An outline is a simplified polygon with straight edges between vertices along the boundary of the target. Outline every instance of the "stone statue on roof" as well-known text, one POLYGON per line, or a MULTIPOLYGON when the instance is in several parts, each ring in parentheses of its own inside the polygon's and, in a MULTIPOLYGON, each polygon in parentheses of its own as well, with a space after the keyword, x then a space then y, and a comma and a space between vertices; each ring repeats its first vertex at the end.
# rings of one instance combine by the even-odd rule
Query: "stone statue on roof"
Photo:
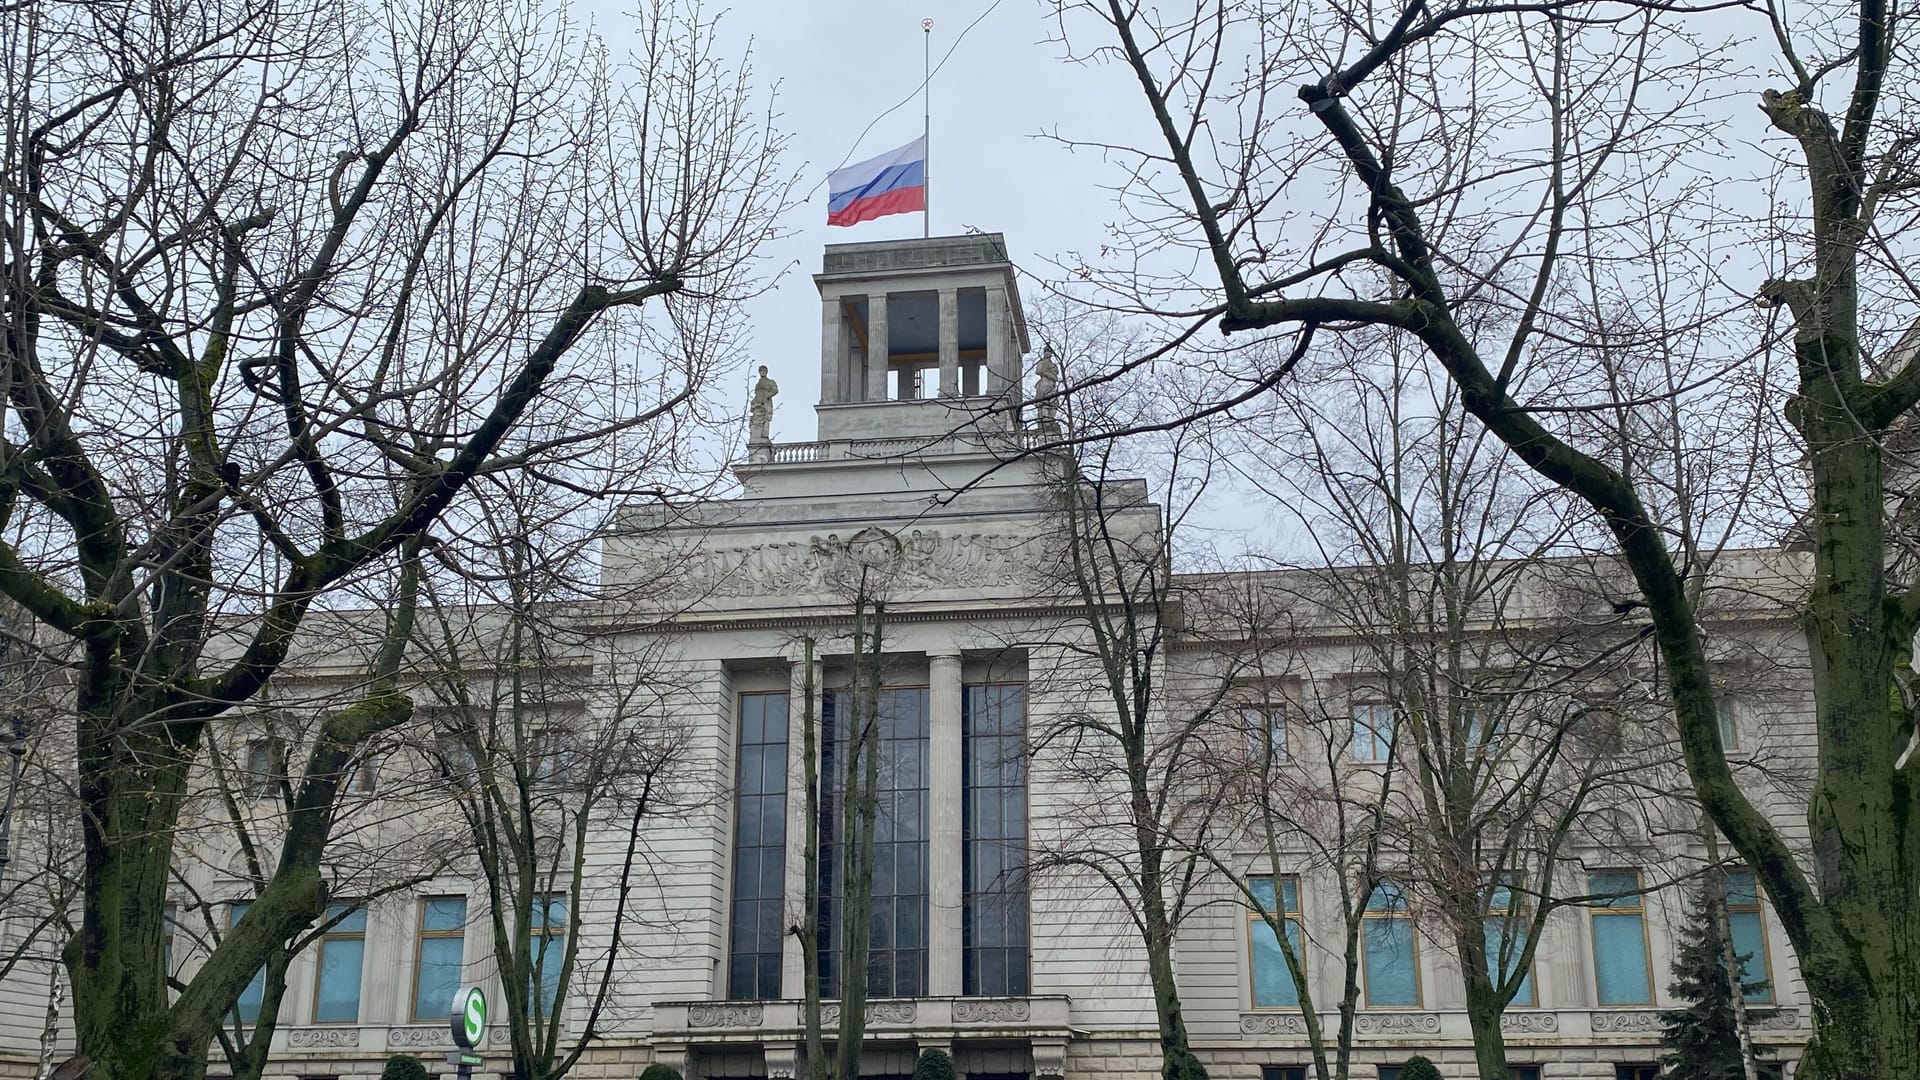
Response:
POLYGON ((758 368, 759 376, 754 386, 749 407, 749 445, 770 444, 770 426, 773 410, 773 400, 778 393, 778 384, 768 376, 768 368, 764 364, 758 368))

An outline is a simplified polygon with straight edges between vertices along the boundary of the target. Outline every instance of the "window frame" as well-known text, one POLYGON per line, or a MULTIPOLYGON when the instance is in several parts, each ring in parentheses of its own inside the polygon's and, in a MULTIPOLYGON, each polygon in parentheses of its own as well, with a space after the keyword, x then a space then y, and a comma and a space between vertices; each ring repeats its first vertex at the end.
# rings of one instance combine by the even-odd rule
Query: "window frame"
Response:
MULTIPOLYGON (((725 964, 720 974, 727 1001, 778 1000, 786 990, 783 961, 771 997, 761 997, 758 971, 753 978, 755 994, 743 997, 736 992, 734 966, 736 955, 768 956, 764 950, 735 953, 734 938, 742 904, 755 904, 756 919, 763 913, 759 905, 774 904, 783 906, 791 854, 787 847, 786 822, 797 813, 804 815, 804 809, 792 806, 794 736, 793 695, 789 689, 738 692, 734 693, 732 792, 728 802, 730 818, 727 828, 728 853, 726 907, 725 964), (774 797, 774 793, 763 791, 743 796, 741 770, 747 748, 774 745, 764 738, 752 743, 745 742, 749 698, 757 702, 764 737, 766 711, 775 700, 779 702, 782 736, 779 741, 781 822, 778 844, 768 842, 763 834, 761 843, 753 846, 756 878, 769 850, 778 850, 781 869, 781 894, 776 897, 760 896, 756 879, 754 896, 742 897, 739 892, 745 882, 741 870, 742 798, 755 798, 755 816, 761 815, 765 808, 758 801, 774 797)), ((784 933, 778 938, 784 955, 784 933)))
POLYGON ((420 1023, 437 1021, 440 1016, 420 1016, 416 1010, 420 1000, 420 980, 423 970, 422 961, 425 941, 458 938, 461 942, 461 969, 464 976, 469 897, 462 894, 447 893, 418 896, 415 906, 414 963, 408 1002, 408 1013, 411 1022, 420 1023), (458 930, 428 930, 425 926, 425 914, 430 903, 457 899, 461 904, 461 920, 458 930))
POLYGON ((571 926, 573 899, 568 891, 538 893, 529 908, 529 932, 527 962, 532 983, 529 987, 529 1005, 542 1022, 551 1025, 561 1013, 566 989, 563 977, 571 973, 557 969, 553 999, 548 1007, 540 1009, 538 1004, 545 974, 544 964, 552 954, 556 938, 560 949, 558 967, 564 969, 566 965, 565 953, 571 926), (552 921, 552 913, 556 903, 561 909, 561 921, 556 928, 552 921))
POLYGON ((1594 1001, 1597 1008, 1652 1006, 1657 1004, 1649 925, 1650 921, 1641 869, 1615 867, 1588 870, 1588 892, 1598 894, 1592 883, 1596 874, 1621 873, 1632 875, 1635 891, 1628 895, 1604 894, 1612 898, 1601 907, 1599 900, 1589 900, 1586 905, 1589 917, 1589 944, 1593 962, 1594 1001), (1646 997, 1633 1001, 1602 1001, 1600 981, 1601 953, 1595 927, 1595 920, 1627 916, 1638 917, 1639 923, 1646 997))
MULTIPOLYGON (((1303 945, 1305 941, 1304 926, 1304 902, 1299 873, 1250 875, 1249 881, 1268 880, 1274 890, 1275 903, 1284 925, 1297 927, 1303 945), (1290 881, 1293 887, 1293 908, 1286 908, 1286 885, 1290 881)), ((1293 1004, 1261 1005, 1258 996, 1258 964, 1255 949, 1255 934, 1262 929, 1271 929, 1262 913, 1250 907, 1246 910, 1247 1000, 1251 1011, 1299 1010, 1298 985, 1294 987, 1296 1000, 1293 1004)), ((1303 979, 1311 979, 1307 951, 1301 947, 1298 956, 1303 979)), ((1288 980, 1292 981, 1291 972, 1286 972, 1288 980)))
POLYGON ((1348 755, 1354 763, 1371 765, 1386 764, 1392 760, 1398 723, 1398 712, 1390 702, 1374 700, 1352 701, 1349 711, 1350 725, 1348 755), (1368 735, 1367 746, 1380 756, 1361 757, 1360 752, 1360 734, 1363 722, 1368 735), (1383 744, 1375 710, 1384 710, 1387 722, 1383 744), (1363 721, 1362 716, 1363 709, 1369 718, 1363 721))
POLYGON ((1244 749, 1250 758, 1263 763, 1284 764, 1290 761, 1288 722, 1288 711, 1284 702, 1267 699, 1244 703, 1236 707, 1236 714, 1244 741, 1244 749))
MULTIPOLYGON (((962 996, 992 996, 981 992, 983 950, 994 950, 1006 964, 1008 989, 1024 988, 1017 996, 1033 993, 1032 888, 1024 866, 1032 851, 1031 775, 1026 758, 1028 725, 1028 682, 1003 679, 963 683, 961 690, 961 750, 962 968, 962 996), (975 845, 1008 844, 1015 837, 975 835, 975 811, 984 792, 994 791, 1004 813, 1008 789, 1016 785, 1004 782, 1006 766, 1002 763, 1002 784, 978 784, 974 753, 977 740, 1012 741, 1016 746, 1020 820, 1018 867, 1002 867, 1003 877, 1008 869, 1018 869, 1018 908, 1024 937, 1020 945, 986 945, 978 941, 980 920, 989 897, 1007 905, 1003 912, 1016 911, 1011 888, 992 888, 975 877, 975 845), (1009 690, 1018 704, 1017 734, 1001 728, 983 730, 980 717, 1002 718, 1009 690), (1014 980, 1012 961, 1016 952, 1021 966, 1018 981, 1014 980), (976 700, 987 706, 984 712, 976 710, 976 700)), ((927 855, 931 863, 933 843, 930 830, 927 855)), ((931 950, 932 926, 926 929, 931 950)))
MULTIPOLYGON (((1745 1004, 1770 1006, 1778 1004, 1778 994, 1775 988, 1764 902, 1757 878, 1749 867, 1736 867, 1723 872, 1720 883, 1728 922, 1726 930, 1729 947, 1733 947, 1733 920, 1736 915, 1753 914, 1758 931, 1759 947, 1750 963, 1758 962, 1766 987, 1761 996, 1748 997, 1743 991, 1742 997, 1745 1004), (1744 876, 1751 887, 1752 900, 1736 902, 1732 896, 1732 881, 1737 876, 1744 876)), ((1744 983, 1746 973, 1743 966, 1740 981, 1744 983)))
MULTIPOLYGON (((1525 874, 1517 870, 1497 872, 1483 921, 1483 935, 1487 924, 1497 918, 1505 922, 1511 920, 1513 911, 1512 900, 1515 891, 1525 889, 1525 874), (1495 907, 1494 900, 1503 889, 1506 893, 1509 902, 1503 906, 1495 907)), ((1537 953, 1529 962, 1522 983, 1529 1000, 1520 1002, 1518 994, 1506 1007, 1539 1008, 1537 953)), ((1488 977, 1494 979, 1494 968, 1499 958, 1489 949, 1488 977)))
POLYGON ((286 780, 284 764, 284 749, 279 739, 269 734, 247 739, 245 746, 245 756, 242 763, 243 787, 245 798, 249 801, 256 802, 266 799, 275 793, 275 784, 286 780), (263 758, 263 767, 256 768, 255 759, 257 753, 263 758))
POLYGON ((1373 896, 1369 895, 1361 922, 1361 956, 1362 1002, 1367 1008, 1394 1009, 1424 1009, 1424 981, 1421 977, 1419 935, 1413 916, 1412 903, 1406 889, 1396 881, 1387 878, 1375 886, 1374 893, 1389 887, 1397 893, 1401 905, 1397 910, 1385 909, 1377 912, 1372 908, 1373 896), (1409 966, 1413 983, 1413 1001, 1409 1003, 1377 1003, 1373 1001, 1371 965, 1367 949, 1368 923, 1377 920, 1397 920, 1406 923, 1409 946, 1409 966))
POLYGON ((345 901, 336 901, 328 907, 340 906, 347 909, 341 915, 350 916, 355 910, 362 914, 361 930, 353 931, 340 931, 337 925, 330 927, 320 935, 316 942, 310 1020, 313 1024, 340 1025, 359 1024, 365 1001, 365 944, 367 937, 366 925, 370 915, 364 903, 345 901), (362 944, 362 959, 355 1001, 355 1017, 345 1020, 322 1020, 319 1015, 321 1004, 321 987, 325 970, 325 952, 328 944, 335 940, 359 940, 362 944))
MULTIPOLYGON (((267 968, 264 962, 234 999, 232 1005, 225 1014, 225 1020, 238 1022, 249 1030, 258 1023, 264 1004, 265 977, 267 968), (260 1001, 255 1004, 253 1017, 244 1016, 241 1012, 242 1000, 257 980, 260 984, 262 993, 260 1001)), ((228 902, 227 931, 235 928, 258 897, 228 902)))

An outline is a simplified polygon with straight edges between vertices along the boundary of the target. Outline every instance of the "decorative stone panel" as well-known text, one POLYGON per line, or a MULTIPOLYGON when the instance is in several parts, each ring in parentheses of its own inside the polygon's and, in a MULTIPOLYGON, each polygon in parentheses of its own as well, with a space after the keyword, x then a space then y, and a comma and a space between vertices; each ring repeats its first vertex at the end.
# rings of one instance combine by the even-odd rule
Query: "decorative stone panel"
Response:
POLYGON ((355 1048, 359 1046, 361 1033, 359 1027, 316 1027, 291 1029, 288 1034, 288 1046, 296 1048, 355 1048))
POLYGON ((1294 1013, 1249 1013, 1241 1015, 1240 1030, 1245 1035, 1304 1035, 1307 1029, 1304 1017, 1294 1013))
POLYGON ((452 1047, 451 1033, 447 1025, 425 1025, 417 1026, 394 1027, 389 1029, 387 1039, 387 1047, 452 1047))
POLYGON ((1432 1013, 1382 1013, 1358 1015, 1355 1020, 1355 1032, 1362 1035, 1402 1035, 1437 1034, 1441 1028, 1440 1016, 1432 1013))
POLYGON ((1596 1011, 1591 1014, 1590 1024, 1593 1032, 1644 1033, 1656 1033, 1662 1030, 1659 1011, 1596 1011))
POLYGON ((1518 1034, 1547 1034, 1557 1032, 1559 1027, 1557 1014, 1550 1012, 1504 1012, 1502 1016, 1500 1025, 1503 1032, 1518 1034))
POLYGON ((972 1001, 963 999, 953 1002, 952 1015, 955 1024, 994 1023, 1025 1023, 1031 1016, 1031 1007, 1029 1001, 1014 999, 972 1001))
POLYGON ((718 1027, 741 1028, 756 1028, 764 1025, 764 1007, 758 1004, 689 1005, 687 1012, 688 1026, 692 1028, 711 1028, 718 1027))

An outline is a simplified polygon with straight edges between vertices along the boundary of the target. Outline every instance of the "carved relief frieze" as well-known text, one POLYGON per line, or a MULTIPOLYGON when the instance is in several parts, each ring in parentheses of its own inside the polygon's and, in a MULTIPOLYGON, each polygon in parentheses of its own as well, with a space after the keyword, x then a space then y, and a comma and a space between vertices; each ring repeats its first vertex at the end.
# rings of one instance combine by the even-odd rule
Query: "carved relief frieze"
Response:
POLYGON ((689 1027, 698 1028, 724 1027, 739 1028, 757 1028, 764 1024, 764 1007, 758 1004, 689 1005, 687 1013, 689 1027))
POLYGON ((1027 1021, 1031 1014, 1030 1004, 1023 1000, 986 1000, 974 1001, 962 999, 954 1002, 952 1009, 954 1023, 1018 1023, 1027 1021))
POLYGON ((1591 1029, 1596 1032, 1615 1032, 1632 1033, 1657 1032, 1661 1030, 1658 1011, 1596 1011, 1591 1014, 1591 1029))
POLYGON ((1506 1032, 1519 1034, 1536 1033, 1553 1033, 1558 1031, 1558 1015, 1551 1012, 1504 1012, 1501 1017, 1501 1029, 1506 1032))
POLYGON ((902 535, 871 527, 845 537, 835 533, 792 541, 687 552, 674 568, 663 568, 663 575, 677 581, 676 594, 715 597, 799 595, 847 591, 866 571, 883 573, 892 587, 907 590, 970 587, 985 583, 1011 583, 1032 580, 1036 546, 1032 538, 998 533, 946 533, 916 529, 902 535))
POLYGON ((330 1027, 326 1028, 294 1028, 288 1032, 288 1046, 298 1048, 354 1048, 360 1045, 360 1029, 356 1027, 330 1027))
POLYGON ((1253 1013, 1241 1015, 1240 1029, 1244 1035, 1298 1035, 1306 1033, 1306 1026, 1304 1018, 1298 1014, 1276 1013, 1253 1013))
POLYGON ((1793 1030, 1802 1028, 1807 1026, 1801 1019, 1797 1009, 1782 1009, 1759 1018, 1754 1026, 1767 1030, 1793 1030))
POLYGON ((1355 1018, 1355 1029, 1358 1034, 1368 1035, 1433 1034, 1440 1030, 1440 1017, 1435 1013, 1383 1013, 1379 1014, 1363 1014, 1355 1018))

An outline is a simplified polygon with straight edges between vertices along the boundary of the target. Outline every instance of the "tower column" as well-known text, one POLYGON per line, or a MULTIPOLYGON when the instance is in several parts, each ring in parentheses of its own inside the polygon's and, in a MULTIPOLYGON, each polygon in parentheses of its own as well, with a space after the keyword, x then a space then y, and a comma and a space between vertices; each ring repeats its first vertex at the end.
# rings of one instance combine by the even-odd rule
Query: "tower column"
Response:
POLYGON ((957 651, 929 654, 929 913, 929 993, 934 996, 958 996, 962 991, 963 928, 962 923, 963 888, 962 773, 963 762, 961 657, 957 651))
POLYGON ((868 346, 866 350, 866 384, 864 401, 887 401, 888 355, 888 296, 884 293, 868 295, 868 346))
POLYGON ((1014 347, 1007 292, 1004 286, 989 286, 986 291, 987 324, 986 361, 988 384, 981 389, 987 393, 1007 396, 1009 406, 1020 402, 1020 375, 1017 351, 1014 347))
POLYGON ((821 370, 821 403, 826 404, 839 403, 843 397, 843 370, 847 356, 845 337, 845 322, 839 297, 823 297, 823 320, 821 370))
POLYGON ((941 396, 952 397, 960 395, 958 300, 957 290, 949 288, 938 291, 938 355, 941 396))

